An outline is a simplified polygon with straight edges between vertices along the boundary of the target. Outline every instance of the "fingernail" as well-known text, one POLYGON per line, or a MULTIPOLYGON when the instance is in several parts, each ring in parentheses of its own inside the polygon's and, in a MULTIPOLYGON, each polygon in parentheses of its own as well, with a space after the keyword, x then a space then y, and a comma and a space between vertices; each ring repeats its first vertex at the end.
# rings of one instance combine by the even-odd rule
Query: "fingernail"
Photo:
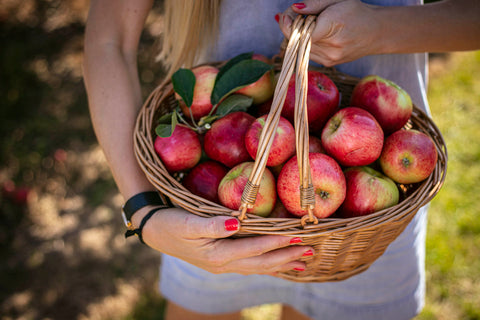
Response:
POLYGON ((232 218, 225 221, 225 230, 228 231, 235 231, 239 229, 239 224, 237 219, 232 218))
POLYGON ((295 237, 294 239, 293 237, 290 241, 290 244, 297 244, 302 242, 302 239, 299 237, 295 237))
POLYGON ((292 270, 299 271, 303 271, 306 269, 304 268, 297 267, 292 270))
POLYGON ((293 3, 295 4, 291 5, 298 9, 303 9, 307 6, 303 3, 293 3))
POLYGON ((279 23, 279 18, 280 18, 279 14, 276 14, 275 17, 276 22, 279 23))
POLYGON ((312 256, 313 255, 313 251, 311 249, 307 251, 301 256, 312 256))

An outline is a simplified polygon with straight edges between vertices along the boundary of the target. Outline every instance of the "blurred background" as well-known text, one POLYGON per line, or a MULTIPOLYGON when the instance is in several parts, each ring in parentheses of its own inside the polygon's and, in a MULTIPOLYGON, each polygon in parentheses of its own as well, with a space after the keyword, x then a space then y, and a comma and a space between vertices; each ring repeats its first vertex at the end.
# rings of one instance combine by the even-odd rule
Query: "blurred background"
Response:
MULTIPOLYGON (((91 127, 82 77, 82 53, 84 24, 90 1, 30 0, 0 0, 0 298, 0 319, 162 319, 164 302, 157 290, 159 255, 136 241, 125 241, 120 209, 123 200, 118 193, 91 127)), ((480 218, 478 204, 480 188, 480 51, 431 55, 429 97, 434 120, 443 133, 449 151, 449 162, 446 183, 432 203, 429 219, 427 246, 427 304, 417 319, 480 319, 480 218)), ((161 67, 154 63, 155 46, 162 29, 161 1, 157 1, 141 40, 139 59, 140 76, 145 97, 160 81, 163 73, 161 67)), ((244 319, 278 319, 279 305, 266 305, 243 311, 244 319)))

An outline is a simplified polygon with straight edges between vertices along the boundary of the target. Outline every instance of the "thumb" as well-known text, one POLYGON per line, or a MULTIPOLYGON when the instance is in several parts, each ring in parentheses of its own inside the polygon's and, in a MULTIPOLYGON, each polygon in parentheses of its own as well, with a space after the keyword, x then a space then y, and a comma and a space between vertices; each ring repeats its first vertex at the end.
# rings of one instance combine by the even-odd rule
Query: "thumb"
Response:
POLYGON ((315 0, 305 0, 305 1, 294 3, 291 7, 292 11, 293 11, 298 14, 309 15, 307 14, 313 15, 317 15, 319 14, 329 6, 342 1, 344 0, 321 0, 323 1, 315 0))
POLYGON ((224 216, 217 216, 209 218, 205 218, 193 215, 190 215, 184 219, 185 225, 183 230, 185 230, 184 235, 185 238, 193 239, 204 238, 225 238, 230 236, 234 234, 239 231, 240 226, 240 222, 236 218, 224 216))

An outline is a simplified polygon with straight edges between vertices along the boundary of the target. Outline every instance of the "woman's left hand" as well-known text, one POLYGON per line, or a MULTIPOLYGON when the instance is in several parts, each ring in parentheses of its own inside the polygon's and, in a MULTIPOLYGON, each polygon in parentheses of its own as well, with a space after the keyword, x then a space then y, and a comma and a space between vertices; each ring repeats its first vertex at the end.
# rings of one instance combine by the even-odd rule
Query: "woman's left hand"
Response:
POLYGON ((376 11, 377 7, 366 4, 358 0, 307 0, 302 2, 296 3, 290 7, 284 12, 278 15, 278 23, 284 35, 288 38, 291 32, 291 28, 293 21, 298 14, 307 15, 317 15, 316 25, 312 35, 312 46, 310 59, 327 67, 336 65, 342 63, 349 62, 370 54, 381 53, 385 49, 381 47, 380 35, 381 37, 382 27, 376 11))

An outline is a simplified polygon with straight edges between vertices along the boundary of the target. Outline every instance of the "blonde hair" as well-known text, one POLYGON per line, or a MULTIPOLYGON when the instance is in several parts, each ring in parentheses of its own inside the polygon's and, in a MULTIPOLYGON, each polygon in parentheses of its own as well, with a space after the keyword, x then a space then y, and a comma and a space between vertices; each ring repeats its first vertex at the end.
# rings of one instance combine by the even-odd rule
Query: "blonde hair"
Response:
POLYGON ((156 59, 161 60, 167 71, 167 80, 179 67, 192 67, 199 58, 205 49, 211 46, 217 35, 221 0, 165 0, 164 15, 164 29, 163 36, 161 40, 161 50, 156 59))

